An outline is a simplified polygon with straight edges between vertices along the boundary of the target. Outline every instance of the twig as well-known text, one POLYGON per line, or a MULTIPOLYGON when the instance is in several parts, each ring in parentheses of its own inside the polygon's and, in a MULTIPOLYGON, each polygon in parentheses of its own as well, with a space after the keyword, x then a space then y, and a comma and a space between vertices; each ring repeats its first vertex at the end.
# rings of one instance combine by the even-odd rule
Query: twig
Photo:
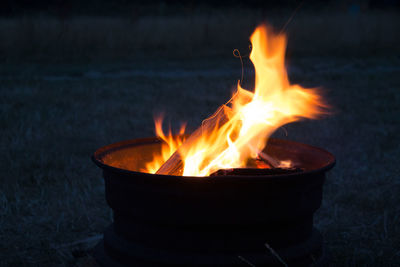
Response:
POLYGON ((269 249, 269 250, 273 256, 275 256, 285 267, 289 267, 288 266, 279 255, 272 247, 270 247, 268 243, 265 243, 266 248, 269 249))
POLYGON ((255 265, 243 257, 239 255, 238 254, 238 258, 250 266, 255 267, 257 266, 255 265))

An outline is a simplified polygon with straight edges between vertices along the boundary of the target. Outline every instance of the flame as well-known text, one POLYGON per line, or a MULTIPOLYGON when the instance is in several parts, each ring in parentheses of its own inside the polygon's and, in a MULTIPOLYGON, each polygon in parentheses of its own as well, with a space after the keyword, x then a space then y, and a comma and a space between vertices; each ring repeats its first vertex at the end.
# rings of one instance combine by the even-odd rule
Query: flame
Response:
MULTIPOLYGON (((252 49, 250 58, 255 68, 255 88, 253 92, 243 89, 238 83, 237 90, 231 100, 224 105, 212 116, 203 122, 203 134, 188 146, 183 146, 178 150, 184 163, 183 176, 206 176, 220 169, 245 167, 249 159, 256 159, 262 152, 271 134, 283 125, 305 118, 313 119, 324 113, 326 107, 316 89, 307 89, 300 86, 290 84, 285 67, 286 36, 282 34, 274 34, 271 28, 261 24, 251 36, 252 49), (211 128, 207 128, 207 122, 216 119, 219 123, 213 123, 211 128)), ((157 134, 169 145, 165 145, 166 151, 162 150, 162 160, 155 165, 160 167, 160 162, 167 159, 181 144, 181 140, 175 140, 171 136, 165 137, 158 122, 156 128, 157 134)), ((278 167, 290 167, 290 161, 283 161, 278 163, 278 167)))
POLYGON ((184 134, 185 132, 186 124, 182 124, 178 136, 173 136, 170 127, 167 137, 164 133, 162 127, 163 116, 161 115, 155 118, 155 133, 163 142, 161 145, 161 153, 155 153, 151 162, 146 163, 145 168, 140 171, 151 173, 155 173, 170 156, 180 147, 185 140, 184 134))

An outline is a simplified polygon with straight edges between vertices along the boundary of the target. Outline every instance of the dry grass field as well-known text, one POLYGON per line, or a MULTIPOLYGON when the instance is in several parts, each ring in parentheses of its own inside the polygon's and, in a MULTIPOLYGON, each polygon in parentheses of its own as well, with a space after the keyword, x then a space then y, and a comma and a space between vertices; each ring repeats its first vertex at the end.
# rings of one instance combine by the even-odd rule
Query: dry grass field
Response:
MULTIPOLYGON (((245 19, 232 20, 231 14, 188 18, 141 18, 137 20, 89 18, 76 18, 62 22, 50 18, 30 19, 1 19, 0 24, 0 54, 6 63, 0 64, 0 174, 0 262, 2 266, 84 266, 96 238, 111 221, 111 212, 105 202, 101 171, 90 161, 90 156, 98 147, 122 140, 153 135, 153 113, 164 111, 174 127, 181 121, 187 121, 189 129, 193 129, 231 95, 232 89, 240 77, 240 61, 231 55, 233 48, 243 48, 255 22, 263 14, 245 15, 245 19)), ((323 147, 337 156, 337 165, 329 174, 325 187, 323 204, 314 221, 322 232, 331 256, 332 266, 398 266, 400 259, 400 169, 398 161, 400 157, 400 66, 398 29, 399 21, 395 13, 365 15, 355 18, 337 14, 311 18, 300 16, 288 30, 290 35, 288 67, 290 79, 304 86, 320 86, 334 109, 333 114, 321 120, 301 122, 286 126, 288 137, 278 130, 277 136, 323 147)), ((245 80, 250 80, 252 75, 246 75, 245 80)), ((282 22, 274 19, 274 25, 282 22)))

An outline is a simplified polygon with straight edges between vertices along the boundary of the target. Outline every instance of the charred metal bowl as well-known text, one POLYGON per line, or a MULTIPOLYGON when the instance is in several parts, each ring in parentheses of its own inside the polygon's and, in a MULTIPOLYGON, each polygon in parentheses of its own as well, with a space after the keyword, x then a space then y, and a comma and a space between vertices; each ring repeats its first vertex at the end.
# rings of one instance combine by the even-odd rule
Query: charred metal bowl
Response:
POLYGON ((103 171, 107 203, 113 209, 114 220, 112 224, 105 232, 104 239, 97 247, 94 255, 98 263, 103 266, 151 266, 167 264, 172 265, 247 265, 243 259, 257 266, 263 265, 272 266, 282 264, 273 251, 278 255, 290 266, 305 266, 322 264, 325 259, 321 235, 313 226, 313 214, 321 206, 322 190, 326 172, 335 165, 335 157, 323 149, 291 141, 270 138, 265 152, 279 160, 290 160, 304 171, 294 173, 271 175, 234 175, 202 177, 188 177, 150 174, 141 172, 147 162, 151 161, 154 153, 160 153, 161 141, 156 138, 145 138, 120 142, 103 147, 95 152, 92 159, 103 171))

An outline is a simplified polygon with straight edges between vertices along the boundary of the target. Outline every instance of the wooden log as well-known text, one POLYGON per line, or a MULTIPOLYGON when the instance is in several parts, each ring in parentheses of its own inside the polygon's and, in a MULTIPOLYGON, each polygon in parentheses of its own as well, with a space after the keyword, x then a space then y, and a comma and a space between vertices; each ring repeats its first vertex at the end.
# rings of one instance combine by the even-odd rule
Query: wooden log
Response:
POLYGON ((261 152, 258 153, 258 157, 264 161, 268 164, 273 168, 278 168, 280 166, 280 162, 277 160, 273 158, 265 153, 261 151, 261 152))

